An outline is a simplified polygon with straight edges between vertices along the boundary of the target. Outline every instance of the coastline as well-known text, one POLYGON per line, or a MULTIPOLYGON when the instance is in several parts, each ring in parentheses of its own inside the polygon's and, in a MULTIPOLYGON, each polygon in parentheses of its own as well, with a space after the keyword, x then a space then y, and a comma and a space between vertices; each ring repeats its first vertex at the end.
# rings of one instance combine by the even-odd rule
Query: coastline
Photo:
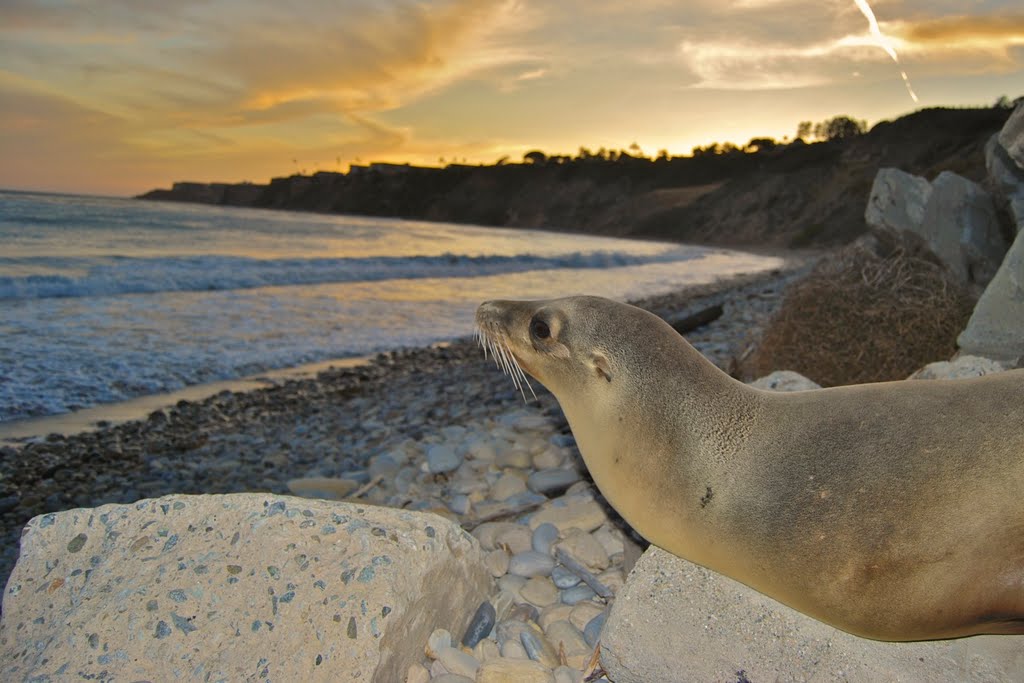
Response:
MULTIPOLYGON (((321 363, 314 376, 310 366, 259 375, 246 381, 268 382, 239 392, 203 384, 192 391, 218 389, 203 399, 183 400, 167 394, 147 398, 172 405, 123 422, 92 426, 92 430, 34 438, 18 446, 0 446, 0 585, 4 585, 17 557, 20 529, 31 517, 48 512, 111 503, 127 503, 172 493, 223 493, 245 491, 290 492, 290 480, 321 477, 369 483, 371 458, 404 444, 424 441, 448 428, 517 410, 551 415, 561 414, 552 396, 535 384, 538 400, 526 404, 508 380, 486 361, 473 339, 465 338, 446 344, 381 353, 373 357, 321 363)), ((793 257, 782 270, 730 278, 632 302, 665 317, 681 315, 720 302, 726 311, 720 319, 686 336, 703 353, 723 368, 756 335, 779 301, 786 284, 809 266, 807 257, 793 257)), ((387 503, 371 489, 366 502, 387 503)), ((137 412, 149 403, 130 406, 137 412)), ((66 425, 78 424, 64 416, 66 425)))

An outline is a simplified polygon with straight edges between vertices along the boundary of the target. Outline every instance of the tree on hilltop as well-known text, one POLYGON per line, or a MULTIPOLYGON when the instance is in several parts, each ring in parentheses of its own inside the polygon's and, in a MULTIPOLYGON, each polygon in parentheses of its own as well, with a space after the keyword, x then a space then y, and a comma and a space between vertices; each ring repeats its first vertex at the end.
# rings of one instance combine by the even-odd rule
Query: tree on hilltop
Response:
POLYGON ((535 165, 540 165, 545 163, 548 158, 546 154, 539 150, 533 150, 523 155, 524 163, 529 163, 535 165))

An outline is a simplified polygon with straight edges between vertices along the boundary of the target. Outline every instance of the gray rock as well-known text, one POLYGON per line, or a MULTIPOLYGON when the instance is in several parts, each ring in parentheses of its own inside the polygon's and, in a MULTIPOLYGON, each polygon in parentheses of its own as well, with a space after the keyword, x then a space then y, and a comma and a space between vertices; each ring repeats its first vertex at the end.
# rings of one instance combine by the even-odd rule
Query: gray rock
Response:
POLYGON ((446 444, 435 444, 428 447, 426 454, 428 468, 431 473, 444 473, 452 471, 456 469, 462 464, 463 458, 450 446, 446 444))
POLYGON ((993 198, 998 208, 1005 213, 1011 224, 1011 233, 1016 236, 1024 227, 1024 171, 1016 165, 998 141, 998 135, 993 135, 985 146, 986 167, 989 184, 993 189, 993 198))
POLYGON ((619 592, 601 636, 601 664, 615 683, 675 683, 683 670, 688 681, 736 680, 736 672, 742 670, 750 681, 777 680, 783 671, 787 680, 914 681, 955 680, 1015 680, 1024 669, 1024 638, 1017 636, 980 636, 944 641, 889 643, 861 638, 842 632, 793 610, 745 586, 652 546, 639 560, 623 589, 619 592))
POLYGON ((551 577, 553 582, 557 588, 562 589, 572 588, 580 584, 581 580, 579 576, 565 568, 561 566, 556 566, 551 573, 551 577))
POLYGON ((1020 103, 1016 108, 1004 125, 999 134, 999 142, 1020 169, 1024 170, 1024 103, 1020 103))
POLYGON ((914 380, 943 379, 959 379, 977 377, 994 373, 1002 372, 1008 369, 1003 363, 982 357, 970 355, 962 355, 951 361, 942 361, 931 363, 911 375, 908 379, 914 380))
POLYGON ((931 250, 963 281, 985 285, 992 279, 1006 252, 1006 245, 1001 233, 995 206, 990 195, 975 183, 949 171, 943 171, 932 183, 933 190, 926 205, 921 234, 931 250))
POLYGON ((958 337, 958 344, 963 353, 980 356, 1016 365, 1024 355, 1024 231, 1017 236, 995 276, 980 298, 965 329, 958 337))
POLYGON ((469 624, 462 639, 462 644, 468 648, 473 648, 490 633, 496 622, 496 611, 489 601, 484 601, 480 605, 469 624))
POLYGON ((559 539, 559 532, 557 527, 549 523, 545 523, 537 527, 533 532, 531 540, 532 550, 545 554, 550 554, 552 545, 559 539))
POLYGON ((583 631, 586 642, 591 647, 595 647, 600 638, 609 613, 610 612, 606 609, 589 620, 583 631))
POLYGON ((865 220, 871 230, 901 234, 907 232, 920 234, 925 211, 925 206, 933 189, 926 179, 905 172, 895 168, 882 168, 876 173, 865 212, 865 220))
POLYGON ((451 647, 441 649, 438 653, 438 660, 445 668, 449 673, 464 677, 471 681, 475 678, 476 673, 479 668, 480 664, 475 657, 456 648, 451 647))
POLYGON ((172 673, 186 679, 237 680, 241 674, 273 680, 400 680, 418 660, 436 622, 463 629, 492 584, 476 542, 456 525, 438 516, 378 507, 259 494, 172 496, 130 504, 53 513, 31 519, 22 538, 21 555, 7 586, 0 625, 0 680, 65 680, 69 671, 82 679, 165 680, 172 673))
POLYGON ((579 473, 575 469, 550 468, 532 472, 527 481, 528 488, 534 492, 549 495, 558 495, 580 479, 579 473))
POLYGON ((560 596, 561 602, 567 605, 574 605, 589 600, 596 597, 596 592, 588 585, 584 584, 580 584, 561 591, 560 596))
POLYGON ((555 565, 555 561, 550 555, 531 550, 527 550, 516 554, 512 556, 509 563, 508 572, 510 574, 527 578, 550 575, 555 565))
POLYGON ((750 383, 751 386, 759 389, 784 392, 817 389, 821 389, 820 385, 794 371, 783 370, 773 372, 750 383))

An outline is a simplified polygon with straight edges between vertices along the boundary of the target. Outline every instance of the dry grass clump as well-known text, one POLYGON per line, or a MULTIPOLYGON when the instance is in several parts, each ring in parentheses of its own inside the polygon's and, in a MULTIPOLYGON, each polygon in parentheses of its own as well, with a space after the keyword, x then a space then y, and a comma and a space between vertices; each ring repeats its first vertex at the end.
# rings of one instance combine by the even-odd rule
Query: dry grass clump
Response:
POLYGON ((741 364, 741 374, 750 380, 777 370, 794 370, 825 386, 830 386, 903 379, 927 363, 948 358, 956 351, 956 338, 969 319, 974 302, 968 291, 934 258, 909 245, 897 245, 886 255, 878 255, 879 247, 856 243, 824 258, 807 277, 791 285, 780 308, 766 328, 757 349, 741 364))

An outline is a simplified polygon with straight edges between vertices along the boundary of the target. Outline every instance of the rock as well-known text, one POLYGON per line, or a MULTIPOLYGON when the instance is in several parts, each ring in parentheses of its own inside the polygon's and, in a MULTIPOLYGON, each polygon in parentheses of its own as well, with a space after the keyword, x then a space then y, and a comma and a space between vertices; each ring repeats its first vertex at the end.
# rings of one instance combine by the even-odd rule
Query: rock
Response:
POLYGON ((512 555, 508 568, 508 573, 526 578, 550 575, 555 566, 555 560, 549 555, 531 550, 512 555))
POLYGON ((547 447, 539 453, 532 456, 532 463, 535 469, 541 470, 561 467, 565 459, 564 455, 560 449, 553 447, 547 447))
POLYGON ((787 680, 916 681, 955 680, 1015 680, 1024 669, 1024 638, 1017 636, 980 636, 944 641, 888 643, 860 638, 833 628, 789 608, 745 586, 652 546, 637 563, 627 584, 618 595, 601 636, 601 664, 615 683, 665 683, 678 681, 681 672, 694 681, 736 680, 739 670, 751 681, 777 680, 783 671, 787 680))
POLYGON ((443 673, 430 679, 432 683, 474 683, 474 678, 452 673, 443 673))
POLYGON ((579 576, 562 566, 556 566, 551 573, 551 578, 556 587, 560 589, 566 589, 571 588, 579 584, 581 580, 579 576))
POLYGON ((501 645, 500 650, 501 657, 511 659, 529 660, 529 657, 521 642, 514 640, 508 640, 501 645))
POLYGON ((451 634, 448 630, 439 628, 432 631, 427 641, 424 651, 427 657, 431 659, 438 659, 441 650, 452 646, 452 638, 451 634))
POLYGON ((478 541, 484 550, 493 550, 496 546, 496 537, 506 530, 518 528, 520 525, 509 522, 485 522, 474 529, 472 534, 478 541))
POLYGON ((541 612, 536 621, 545 632, 551 624, 557 621, 568 620, 572 610, 574 607, 568 605, 556 603, 547 607, 541 612))
POLYGON ((319 477, 307 477, 289 480, 286 485, 289 491, 299 497, 340 501, 359 487, 359 483, 350 479, 319 477))
POLYGON ((796 372, 783 370, 774 372, 749 383, 753 387, 760 389, 776 391, 799 391, 815 389, 821 389, 820 385, 796 372))
POLYGON ((430 679, 430 673, 428 669, 421 664, 415 664, 410 666, 406 674, 405 683, 428 683, 430 679))
POLYGON ((600 504, 593 500, 577 500, 569 501, 565 506, 551 506, 538 511, 531 516, 529 524, 531 529, 535 529, 543 523, 552 523, 563 534, 573 527, 589 532, 599 527, 607 521, 607 516, 600 504))
POLYGON ((532 463, 532 456, 524 450, 518 449, 511 449, 499 453, 496 458, 495 463, 498 467, 504 468, 527 469, 531 467, 532 463))
POLYGON ((456 648, 451 647, 441 649, 438 653, 438 660, 442 663, 449 673, 465 677, 472 680, 475 676, 480 664, 475 657, 456 648))
POLYGON ((577 529, 570 531, 558 545, 568 551, 570 555, 580 562, 588 569, 596 573, 602 571, 608 567, 609 563, 608 555, 601 543, 590 534, 577 529))
POLYGON ((542 608, 553 604, 559 601, 560 597, 560 593, 548 577, 536 576, 527 581, 520 591, 520 595, 527 601, 532 604, 542 608))
POLYGON ((1024 103, 1017 106, 1000 131, 998 139, 1000 144, 1020 169, 1024 170, 1024 103))
POLYGON ((582 632, 567 620, 553 622, 546 631, 546 636, 557 651, 562 650, 569 656, 582 654, 588 657, 591 653, 591 648, 587 645, 582 632))
POLYGON ((531 546, 534 551, 545 554, 550 554, 552 546, 559 538, 559 531, 553 524, 545 523, 536 527, 533 531, 531 542, 531 546))
POLYGON ((1024 231, 1017 236, 995 276, 980 298, 965 329, 958 337, 958 345, 963 353, 1007 362, 1014 366, 1024 355, 1024 231))
POLYGON ((560 594, 560 600, 567 605, 574 605, 591 600, 596 596, 596 592, 588 585, 584 584, 580 584, 573 587, 562 590, 560 594))
POLYGON ((476 542, 456 525, 435 516, 385 508, 261 494, 176 496, 48 514, 31 519, 22 538, 21 555, 7 586, 0 629, 0 680, 61 679, 71 670, 77 679, 164 680, 172 670, 181 678, 236 680, 241 675, 278 680, 400 680, 421 657, 419 647, 438 623, 462 630, 492 584, 476 542))
POLYGON ((907 232, 920 234, 925 212, 925 206, 932 192, 932 187, 926 179, 905 172, 895 168, 882 168, 876 173, 865 212, 865 220, 871 230, 899 234, 907 232))
POLYGON ((450 472, 455 470, 462 464, 463 459, 450 445, 444 444, 433 444, 427 448, 426 454, 428 470, 434 474, 450 472))
POLYGON ((538 630, 531 628, 522 631, 520 634, 520 639, 530 659, 538 662, 550 669, 558 666, 560 662, 557 651, 542 633, 538 630))
POLYGON ((574 469, 551 468, 532 472, 527 481, 528 488, 534 492, 549 495, 556 495, 562 493, 570 486, 580 480, 580 474, 574 469))
POLYGON ((491 574, 495 578, 499 578, 505 575, 508 571, 510 560, 509 554, 503 549, 498 548, 488 553, 485 557, 484 562, 491 574))
POLYGON ((583 683, 583 672, 568 666, 560 666, 553 670, 554 683, 583 683))
POLYGON ((531 533, 529 529, 522 525, 517 525, 497 533, 494 540, 496 546, 505 548, 514 556, 520 553, 531 550, 531 533))
POLYGON ((599 641, 609 613, 609 610, 602 610, 601 613, 592 618, 586 625, 583 631, 586 641, 591 647, 595 647, 599 641))
POLYGON ((505 473, 499 478, 491 488, 490 493, 490 497, 495 500, 503 500, 519 494, 525 492, 527 489, 526 483, 522 477, 509 473, 505 473))
POLYGON ((605 607, 591 602, 583 602, 572 607, 569 618, 570 622, 580 630, 584 631, 593 618, 605 612, 605 607))
POLYGON ((1006 245, 1002 236, 994 204, 990 195, 975 183, 949 171, 943 171, 932 183, 933 190, 925 208, 922 235, 929 247, 961 280, 985 285, 992 279, 1006 252, 1006 245))
POLYGON ((911 375, 908 379, 961 379, 981 376, 1004 371, 1008 369, 1004 364, 987 358, 969 355, 962 355, 951 361, 942 361, 931 363, 911 375))
POLYGON ((998 141, 998 134, 992 136, 985 147, 986 168, 989 184, 993 189, 994 197, 997 207, 1007 215, 1011 224, 1011 234, 1016 235, 1024 228, 1024 171, 1016 165, 998 141))
POLYGON ((466 648, 473 648, 491 632, 496 622, 496 612, 494 607, 487 600, 481 603, 467 627, 461 642, 466 648))
POLYGON ((534 661, 527 659, 509 658, 504 657, 484 662, 477 674, 476 683, 554 683, 554 676, 548 668, 534 661))

